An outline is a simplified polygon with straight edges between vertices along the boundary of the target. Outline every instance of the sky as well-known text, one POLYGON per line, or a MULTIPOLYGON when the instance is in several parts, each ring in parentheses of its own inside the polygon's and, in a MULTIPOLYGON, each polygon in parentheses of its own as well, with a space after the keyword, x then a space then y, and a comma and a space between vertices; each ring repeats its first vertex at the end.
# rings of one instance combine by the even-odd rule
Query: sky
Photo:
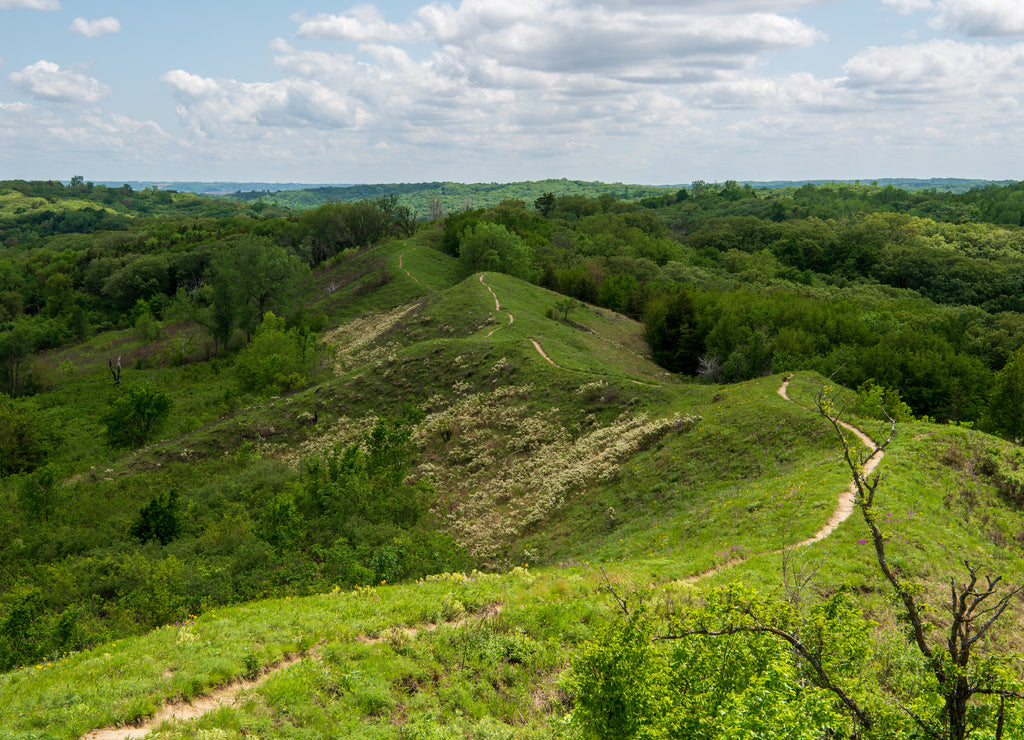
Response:
POLYGON ((375 3, 236 0, 154 2, 91 0, 0 0, 0 179, 174 180, 345 183, 446 181, 497 182, 559 178, 650 184, 767 180, 961 177, 1024 180, 1024 0, 607 0, 599 4, 580 0, 381 0, 375 3))

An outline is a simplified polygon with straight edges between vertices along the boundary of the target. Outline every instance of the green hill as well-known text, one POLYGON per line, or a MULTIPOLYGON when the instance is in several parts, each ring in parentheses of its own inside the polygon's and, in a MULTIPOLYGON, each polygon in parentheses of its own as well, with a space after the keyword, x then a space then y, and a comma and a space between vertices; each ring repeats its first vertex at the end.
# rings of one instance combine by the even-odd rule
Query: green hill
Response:
MULTIPOLYGON (((827 388, 848 420, 881 444, 890 430, 875 401, 901 417, 881 465, 877 499, 868 513, 883 531, 887 562, 934 625, 927 638, 940 647, 949 622, 950 581, 964 583, 963 561, 1014 584, 1024 577, 1019 447, 961 424, 913 418, 908 407, 876 385, 842 390, 814 370, 756 373, 739 382, 705 382, 668 372, 653 361, 643 324, 621 313, 494 270, 468 272, 465 259, 444 253, 442 229, 429 228, 340 251, 295 276, 294 311, 235 328, 229 353, 214 338, 216 314, 190 314, 183 300, 159 320, 142 306, 129 323, 49 348, 32 358, 38 385, 30 399, 4 399, 3 422, 38 434, 46 463, 11 471, 1 482, 0 655, 12 669, 0 675, 0 736, 14 738, 124 737, 135 726, 161 738, 324 737, 451 738, 684 736, 701 737, 920 737, 921 728, 905 711, 940 722, 942 689, 908 638, 861 509, 841 510, 851 477, 836 430, 815 406, 827 388), (801 636, 811 655, 876 721, 866 732, 791 644, 759 631, 752 639, 653 640, 677 632, 748 630, 759 625, 801 636), (117 402, 139 388, 170 401, 172 411, 146 443, 120 450, 104 442, 132 412, 117 402)), ((974 651, 998 660, 972 665, 971 722, 994 735, 999 701, 1022 691, 1017 653, 1021 614, 1014 601, 974 651)), ((704 280, 697 302, 738 283, 759 284, 784 312, 807 310, 792 294, 833 307, 857 290, 881 297, 875 286, 785 283, 745 262, 736 279, 713 271, 708 258, 679 249, 655 268, 704 280)), ((285 233, 299 222, 265 219, 194 229, 213 266, 248 245, 241 230, 285 233)), ((879 300, 863 343, 889 330, 890 320, 938 324, 952 316, 912 295, 895 294, 901 315, 879 300)), ((553 231, 548 242, 611 252, 613 213, 602 213, 607 232, 553 231)), ((568 280, 618 266, 651 271, 639 256, 557 267, 568 280)), ((665 247, 653 224, 633 215, 624 239, 635 250, 665 247)), ((1005 736, 1024 730, 1020 709, 1010 700, 1005 736)), ((838 336, 854 320, 836 309, 826 328, 838 336)))

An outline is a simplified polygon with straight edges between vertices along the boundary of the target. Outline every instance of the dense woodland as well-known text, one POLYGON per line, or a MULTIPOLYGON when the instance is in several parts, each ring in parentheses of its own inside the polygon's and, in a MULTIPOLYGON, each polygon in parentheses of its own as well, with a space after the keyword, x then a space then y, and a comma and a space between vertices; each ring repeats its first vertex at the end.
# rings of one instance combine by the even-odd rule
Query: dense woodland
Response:
POLYGON ((98 520, 60 482, 102 467, 164 434, 184 434, 263 399, 315 385, 330 354, 318 337, 338 318, 314 303, 312 286, 326 270, 352 264, 365 291, 380 289, 391 278, 380 264, 359 260, 382 241, 432 231, 436 248, 454 259, 459 279, 481 271, 506 273, 561 293, 567 301, 553 309, 569 320, 577 300, 643 320, 650 350, 661 367, 705 383, 731 383, 789 370, 815 370, 846 386, 880 393, 892 411, 975 427, 1012 439, 1024 436, 1024 183, 977 188, 961 194, 870 185, 808 185, 776 189, 699 182, 674 191, 617 186, 598 196, 548 190, 530 199, 510 198, 488 208, 444 206, 432 185, 422 189, 429 206, 421 211, 400 203, 396 193, 295 211, 257 199, 241 202, 152 189, 110 188, 75 179, 68 186, 53 182, 0 182, 0 475, 13 508, 0 527, 0 670, 150 628, 215 605, 383 580, 390 582, 478 564, 432 518, 436 491, 406 484, 416 409, 393 409, 355 445, 307 460, 299 472, 269 461, 254 462, 245 443, 221 461, 198 461, 138 483, 115 479, 110 497, 147 501, 114 521, 98 520), (85 432, 60 427, 55 410, 64 380, 42 358, 116 333, 163 343, 136 366, 168 371, 197 399, 193 408, 170 407, 167 388, 124 381, 114 343, 91 405, 96 415, 85 432), (187 501, 178 488, 195 486, 187 501))

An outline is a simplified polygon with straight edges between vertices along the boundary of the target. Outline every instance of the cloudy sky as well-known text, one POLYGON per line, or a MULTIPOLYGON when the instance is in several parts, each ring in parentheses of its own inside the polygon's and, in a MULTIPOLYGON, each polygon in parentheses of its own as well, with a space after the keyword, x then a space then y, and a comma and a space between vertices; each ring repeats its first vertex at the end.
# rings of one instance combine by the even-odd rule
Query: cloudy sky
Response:
POLYGON ((659 184, 693 181, 903 177, 1024 178, 1024 0, 606 0, 600 4, 578 0, 383 0, 367 4, 295 0, 178 0, 158 3, 87 0, 0 0, 0 178, 120 180, 243 180, 320 183, 420 181, 507 181, 553 177, 659 184))

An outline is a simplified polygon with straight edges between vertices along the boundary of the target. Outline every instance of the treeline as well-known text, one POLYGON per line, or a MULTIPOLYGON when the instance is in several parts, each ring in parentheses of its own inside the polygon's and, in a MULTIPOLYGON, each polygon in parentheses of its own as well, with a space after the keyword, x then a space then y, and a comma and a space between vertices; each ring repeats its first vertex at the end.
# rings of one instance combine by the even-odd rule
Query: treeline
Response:
POLYGON ((1024 184, 988 185, 961 193, 932 189, 910 191, 888 184, 883 186, 840 183, 821 185, 810 184, 763 190, 731 181, 721 184, 695 181, 690 188, 641 200, 646 207, 668 209, 665 220, 677 233, 688 233, 710 218, 742 216, 777 222, 813 218, 833 220, 871 213, 898 213, 952 223, 974 222, 1019 226, 1024 216, 1024 184))
MULTIPOLYGON (((1009 421, 1004 396, 992 391, 1011 383, 1008 367, 1024 346, 1024 229, 986 224, 941 221, 888 210, 831 218, 801 217, 788 207, 781 218, 774 218, 772 208, 787 197, 805 208, 818 198, 835 210, 917 196, 899 191, 893 200, 888 188, 801 188, 793 195, 763 194, 731 182, 722 186, 701 184, 654 202, 629 203, 606 194, 596 199, 548 194, 528 205, 513 201, 448 217, 440 248, 458 258, 464 275, 477 270, 497 270, 527 278, 558 292, 643 319, 654 356, 665 368, 714 382, 733 382, 784 370, 814 369, 854 388, 872 382, 899 392, 916 414, 940 420, 976 423, 991 431, 1013 436, 1024 421, 1009 421)), ((971 193, 958 203, 1011 203, 1023 190, 1017 185, 971 193)), ((924 199, 945 199, 948 194, 924 193, 924 199)))
MULTIPOLYGON (((416 227, 409 210, 393 197, 347 204, 331 203, 300 214, 235 215, 224 218, 139 219, 123 230, 67 234, 0 250, 0 391, 14 396, 33 392, 39 384, 30 371, 32 354, 83 339, 100 330, 168 319, 204 329, 215 350, 229 348, 238 336, 250 340, 267 310, 288 317, 296 308, 296 289, 301 278, 320 263, 346 250, 361 250, 392 236, 412 235, 416 227)), ((181 362, 189 349, 187 341, 182 350, 181 362)))
POLYGON ((531 202, 546 192, 592 198, 608 193, 625 200, 633 200, 648 196, 661 195, 667 191, 664 187, 559 179, 506 183, 464 183, 446 182, 369 184, 346 186, 328 186, 270 193, 261 191, 237 192, 229 196, 241 201, 262 203, 301 210, 317 207, 327 202, 350 202, 395 196, 400 204, 406 206, 421 220, 426 221, 476 208, 495 206, 505 200, 516 199, 531 202))
POLYGON ((23 247, 51 236, 65 234, 90 234, 98 232, 131 229, 133 224, 151 219, 209 218, 223 218, 235 215, 256 215, 266 211, 266 204, 243 204, 152 187, 137 191, 128 184, 117 187, 98 185, 75 176, 67 186, 58 181, 0 181, 0 247, 23 247))

